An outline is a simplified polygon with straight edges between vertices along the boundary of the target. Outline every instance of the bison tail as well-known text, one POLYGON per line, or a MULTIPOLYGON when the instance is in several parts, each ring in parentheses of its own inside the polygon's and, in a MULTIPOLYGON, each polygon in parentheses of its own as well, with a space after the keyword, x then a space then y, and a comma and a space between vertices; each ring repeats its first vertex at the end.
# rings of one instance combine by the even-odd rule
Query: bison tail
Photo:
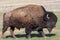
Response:
POLYGON ((3 16, 3 20, 4 20, 6 13, 4 13, 3 16))
POLYGON ((3 18, 6 14, 5 12, 3 15, 3 18))

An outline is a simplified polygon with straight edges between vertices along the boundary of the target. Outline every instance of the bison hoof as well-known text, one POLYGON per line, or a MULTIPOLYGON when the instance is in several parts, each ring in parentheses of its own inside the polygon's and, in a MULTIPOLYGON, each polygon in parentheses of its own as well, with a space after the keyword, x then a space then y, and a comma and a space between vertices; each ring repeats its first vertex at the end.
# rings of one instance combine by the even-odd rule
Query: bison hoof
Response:
POLYGON ((3 35, 2 37, 1 35, 1 39, 4 39, 3 35))
POLYGON ((11 36, 14 38, 16 38, 16 36, 11 36))

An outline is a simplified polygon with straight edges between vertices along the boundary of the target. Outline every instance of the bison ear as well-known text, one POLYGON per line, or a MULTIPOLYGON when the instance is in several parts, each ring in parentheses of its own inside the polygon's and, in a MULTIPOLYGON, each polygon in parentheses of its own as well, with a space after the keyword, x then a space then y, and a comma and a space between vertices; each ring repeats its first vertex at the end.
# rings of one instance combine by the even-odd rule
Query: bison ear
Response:
POLYGON ((46 17, 48 19, 50 19, 49 14, 47 14, 46 17))

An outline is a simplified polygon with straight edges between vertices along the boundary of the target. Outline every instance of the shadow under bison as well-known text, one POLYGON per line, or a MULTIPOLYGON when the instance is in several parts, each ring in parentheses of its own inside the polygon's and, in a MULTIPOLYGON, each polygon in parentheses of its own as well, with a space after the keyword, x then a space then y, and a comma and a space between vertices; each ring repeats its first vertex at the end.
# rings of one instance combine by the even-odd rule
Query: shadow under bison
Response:
MULTIPOLYGON (((16 34, 15 36, 18 38, 25 37, 26 37, 26 34, 16 34)), ((41 34, 40 36, 36 34, 31 34, 32 38, 35 37, 43 37, 41 34)), ((44 34, 48 37, 52 37, 57 35, 56 34, 44 34)), ((4 38, 11 38, 9 37, 13 38, 11 35, 9 35, 4 38)))

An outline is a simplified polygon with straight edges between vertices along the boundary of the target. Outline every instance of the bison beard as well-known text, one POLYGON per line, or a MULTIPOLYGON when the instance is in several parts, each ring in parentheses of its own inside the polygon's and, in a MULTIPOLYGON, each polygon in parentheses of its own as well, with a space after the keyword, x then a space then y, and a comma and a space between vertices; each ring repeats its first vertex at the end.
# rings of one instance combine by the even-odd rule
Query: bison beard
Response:
POLYGON ((49 28, 49 25, 46 27, 48 21, 44 19, 46 16, 44 18, 45 13, 47 15, 45 10, 43 6, 35 5, 26 5, 28 6, 18 8, 9 12, 5 13, 4 12, 3 18, 3 22, 2 35, 2 39, 4 35, 4 34, 8 27, 10 27, 10 31, 12 36, 13 36, 14 39, 15 37, 14 32, 15 28, 19 29, 20 31, 20 28, 25 28, 25 31, 28 38, 31 38, 31 31, 33 30, 37 30, 40 34, 41 32, 43 36, 45 36, 43 30, 43 28, 49 28))

